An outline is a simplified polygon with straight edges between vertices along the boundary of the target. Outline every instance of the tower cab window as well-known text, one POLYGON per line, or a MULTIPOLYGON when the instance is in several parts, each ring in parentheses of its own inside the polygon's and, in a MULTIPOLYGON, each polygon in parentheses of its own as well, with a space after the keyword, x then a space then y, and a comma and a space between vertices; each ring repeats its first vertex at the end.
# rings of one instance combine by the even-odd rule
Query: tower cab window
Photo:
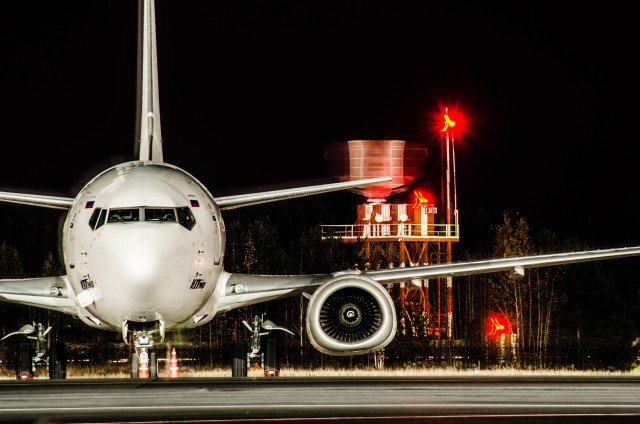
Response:
POLYGON ((143 207, 137 208, 126 208, 108 209, 96 208, 93 212, 88 222, 90 227, 95 230, 107 223, 120 223, 141 222, 139 221, 160 223, 171 222, 176 222, 188 230, 192 230, 195 225, 195 218, 189 207, 169 208, 143 207))

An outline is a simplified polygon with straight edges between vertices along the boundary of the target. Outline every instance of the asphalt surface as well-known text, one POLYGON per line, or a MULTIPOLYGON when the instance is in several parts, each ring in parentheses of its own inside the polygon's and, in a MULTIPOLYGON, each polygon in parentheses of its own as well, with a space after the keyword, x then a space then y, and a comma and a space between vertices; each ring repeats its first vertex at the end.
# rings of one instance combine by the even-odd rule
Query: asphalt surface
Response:
POLYGON ((16 423, 104 423, 113 422, 140 423, 375 423, 486 423, 490 422, 561 423, 640 422, 640 376, 568 377, 505 377, 470 375, 461 377, 380 377, 300 378, 296 377, 196 378, 161 378, 153 380, 103 379, 33 380, 29 381, 7 380, 0 382, 0 421, 16 423))

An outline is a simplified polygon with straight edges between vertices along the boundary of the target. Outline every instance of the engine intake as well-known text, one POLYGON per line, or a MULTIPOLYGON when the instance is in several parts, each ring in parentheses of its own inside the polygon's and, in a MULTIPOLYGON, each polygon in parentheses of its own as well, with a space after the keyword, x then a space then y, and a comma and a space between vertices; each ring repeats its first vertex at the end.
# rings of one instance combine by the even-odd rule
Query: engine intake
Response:
POLYGON ((307 334, 313 346, 322 353, 337 356, 358 355, 380 350, 390 343, 396 333, 397 324, 395 307, 387 290, 379 283, 361 274, 345 274, 325 283, 317 289, 311 298, 307 310, 307 334))

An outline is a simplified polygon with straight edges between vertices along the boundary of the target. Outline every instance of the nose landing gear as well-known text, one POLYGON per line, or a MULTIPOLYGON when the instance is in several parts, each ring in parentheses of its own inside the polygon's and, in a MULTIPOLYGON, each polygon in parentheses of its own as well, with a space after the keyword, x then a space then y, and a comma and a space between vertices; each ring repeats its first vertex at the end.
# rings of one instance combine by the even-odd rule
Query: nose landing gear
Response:
POLYGON ((153 347, 153 338, 144 331, 139 331, 137 332, 133 332, 132 335, 134 350, 131 354, 131 378, 136 379, 150 378, 154 379, 158 377, 158 366, 157 355, 155 351, 151 350, 153 347))
POLYGON ((161 340, 164 340, 164 322, 160 319, 159 321, 148 323, 133 323, 127 321, 123 322, 122 330, 123 338, 128 345, 133 345, 134 349, 130 356, 131 371, 131 378, 135 379, 140 378, 150 378, 154 379, 158 377, 158 362, 156 352, 152 350, 154 345, 153 333, 158 332, 161 340), (137 328, 133 329, 128 328, 132 324, 136 324, 137 328))

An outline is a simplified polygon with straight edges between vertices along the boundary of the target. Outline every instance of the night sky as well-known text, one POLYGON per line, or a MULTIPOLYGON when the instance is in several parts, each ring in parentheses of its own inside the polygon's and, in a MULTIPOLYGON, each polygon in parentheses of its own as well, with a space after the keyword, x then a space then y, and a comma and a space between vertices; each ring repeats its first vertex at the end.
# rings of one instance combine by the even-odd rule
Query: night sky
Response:
MULTIPOLYGON (((292 1, 177 2, 156 1, 162 130, 165 160, 192 173, 216 196, 252 186, 326 180, 329 176, 323 148, 329 143, 366 138, 394 138, 423 144, 430 150, 424 185, 439 189, 439 175, 431 172, 439 158, 440 138, 432 119, 446 106, 465 113, 468 132, 456 136, 458 202, 463 236, 476 211, 483 211, 498 220, 502 210, 519 211, 535 229, 549 228, 563 236, 581 238, 596 247, 640 244, 640 195, 637 170, 637 18, 630 10, 566 9, 518 4, 504 8, 480 3, 469 9, 447 3, 426 6, 421 2, 361 1, 356 2, 292 1)), ((0 84, 1 126, 0 187, 71 195, 78 182, 115 160, 129 159, 134 146, 137 3, 133 1, 15 2, 0 5, 0 84)))

